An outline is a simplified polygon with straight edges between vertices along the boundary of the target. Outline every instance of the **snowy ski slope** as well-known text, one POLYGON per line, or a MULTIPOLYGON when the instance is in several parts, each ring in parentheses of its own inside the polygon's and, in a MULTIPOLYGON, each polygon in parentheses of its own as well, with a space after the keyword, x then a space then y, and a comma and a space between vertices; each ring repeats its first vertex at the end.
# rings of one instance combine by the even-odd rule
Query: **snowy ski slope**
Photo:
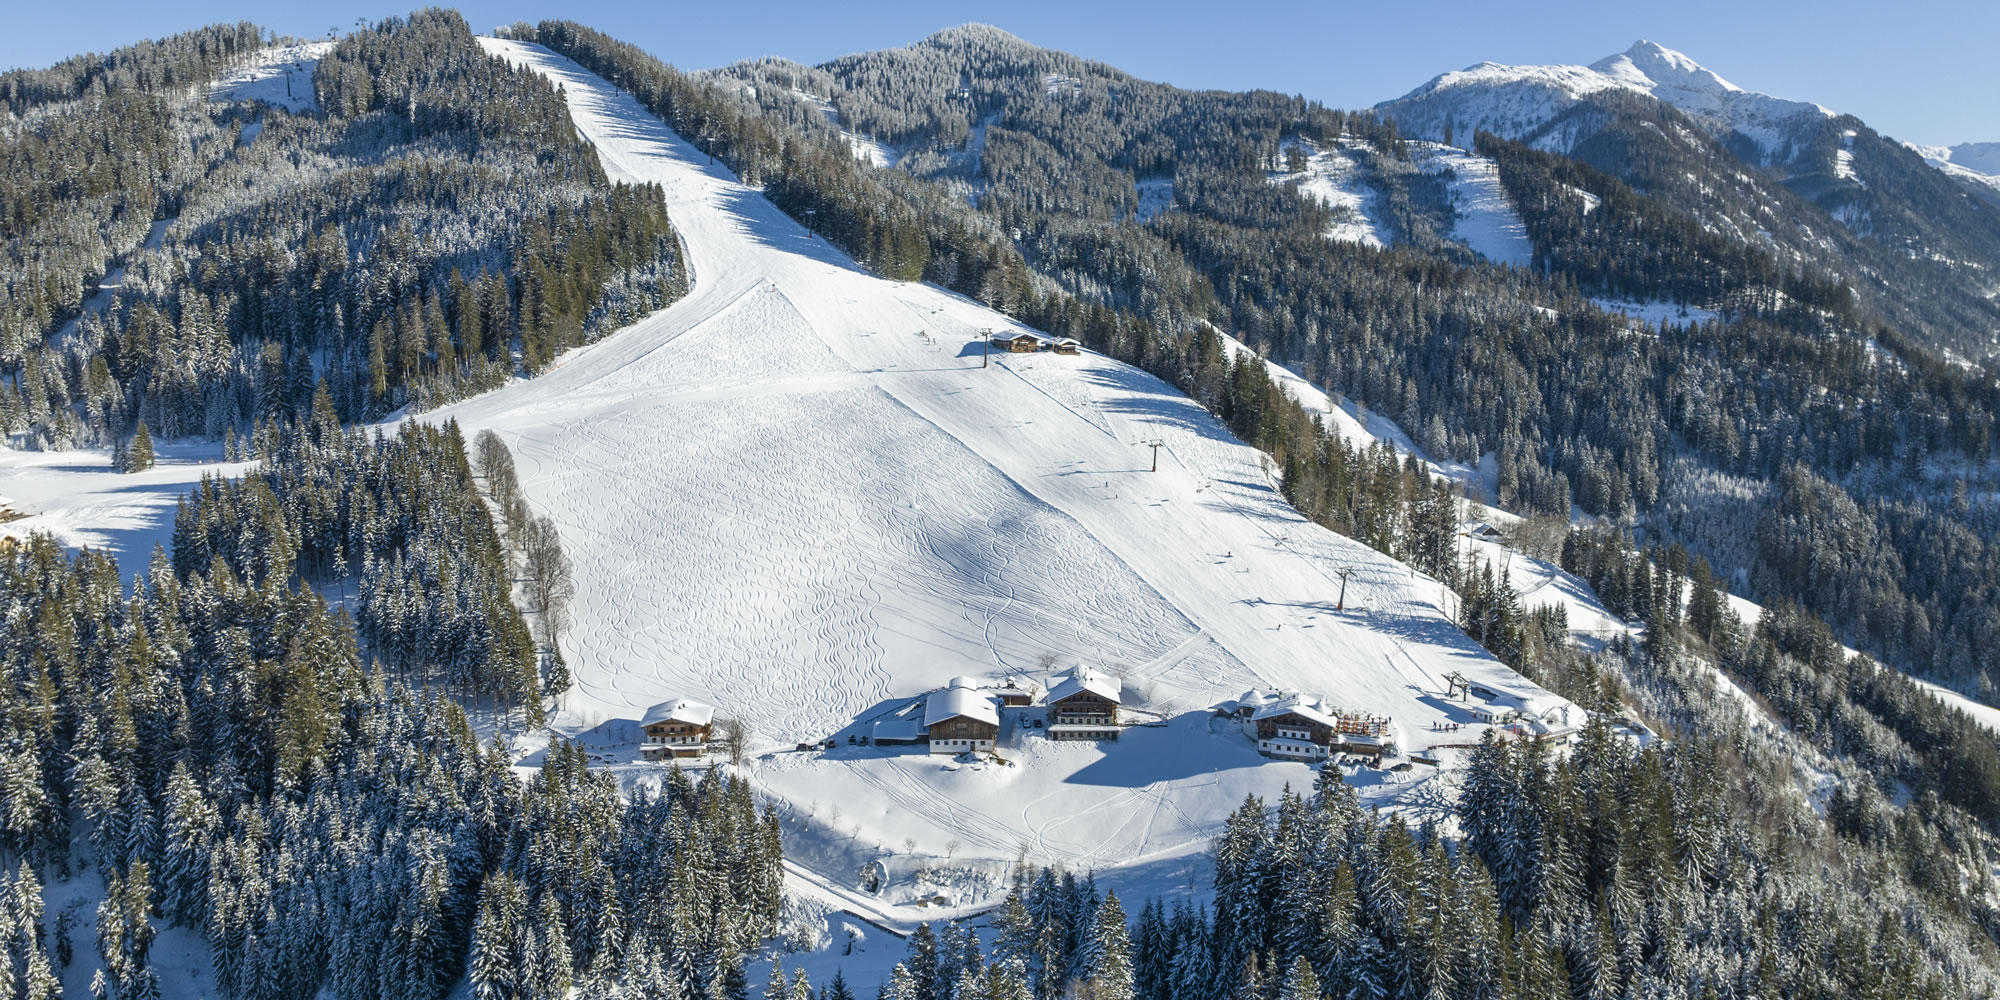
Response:
POLYGON ((1306 169, 1299 173, 1272 173, 1269 178, 1275 183, 1297 182, 1299 193, 1319 201, 1336 214, 1325 235, 1330 239, 1380 248, 1393 241, 1393 234, 1377 217, 1376 195, 1358 181, 1356 164, 1338 142, 1323 150, 1310 140, 1284 140, 1281 145, 1288 152, 1296 146, 1306 157, 1306 169))
POLYGON ((209 99, 216 101, 262 101, 295 113, 316 107, 316 98, 313 83, 317 62, 335 46, 332 41, 311 41, 263 49, 251 55, 244 63, 217 79, 210 89, 209 99))
MULTIPOLYGON (((512 448, 530 501, 556 519, 578 572, 573 629, 564 647, 577 677, 563 725, 605 739, 656 702, 684 694, 716 704, 770 749, 835 734, 864 716, 965 674, 1036 674, 1079 659, 1124 675, 1128 702, 1165 716, 1203 709, 1250 686, 1305 688, 1397 719, 1407 747, 1423 749, 1432 722, 1470 720, 1463 707, 1440 696, 1453 669, 1500 689, 1535 690, 1464 637, 1436 607, 1437 584, 1363 546, 1302 521, 1274 490, 1262 458, 1171 386, 1101 356, 996 356, 982 368, 981 332, 1015 324, 978 304, 926 285, 889 282, 866 273, 683 142, 624 93, 538 46, 483 38, 488 49, 553 77, 614 178, 661 183, 689 255, 695 288, 682 302, 567 358, 551 372, 431 415, 497 431, 512 448), (1338 569, 1352 569, 1345 612, 1335 610, 1338 569), (1149 440, 1161 440, 1159 472, 1148 472, 1149 440)), ((1199 848, 1242 794, 1311 781, 1304 765, 1264 763, 1244 739, 1193 718, 1105 748, 1015 739, 1025 765, 1008 771, 1004 796, 982 772, 954 778, 927 757, 780 754, 760 766, 759 781, 804 823, 855 825, 814 807, 824 799, 868 803, 873 840, 908 837, 933 850, 954 839, 978 856, 1080 859, 1100 869, 1199 848), (1161 815, 1139 830, 1105 794, 1108 782, 1161 815), (1102 816, 1047 830, 1091 801, 1102 816)))

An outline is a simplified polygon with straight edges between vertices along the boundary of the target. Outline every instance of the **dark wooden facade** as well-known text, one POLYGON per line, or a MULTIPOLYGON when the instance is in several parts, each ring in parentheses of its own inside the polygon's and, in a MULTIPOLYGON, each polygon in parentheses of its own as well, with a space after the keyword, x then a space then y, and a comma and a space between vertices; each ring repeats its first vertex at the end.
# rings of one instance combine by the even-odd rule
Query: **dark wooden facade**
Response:
POLYGON ((1283 738, 1306 740, 1324 747, 1335 742, 1334 727, 1298 714, 1289 712, 1256 721, 1259 741, 1283 738))
POLYGON ((1091 691, 1086 690, 1073 693, 1050 705, 1051 723, 1058 725, 1117 725, 1118 702, 1091 691))
POLYGON ((954 754, 993 749, 997 735, 998 725, 978 719, 959 716, 942 720, 927 727, 930 752, 954 754))
POLYGON ((956 740, 993 741, 997 736, 998 726, 979 720, 962 717, 955 717, 934 724, 927 729, 930 740, 956 740))
POLYGON ((711 725, 701 725, 675 720, 668 720, 645 726, 646 743, 643 748, 644 755, 651 759, 667 757, 697 757, 705 753, 711 730, 711 725))

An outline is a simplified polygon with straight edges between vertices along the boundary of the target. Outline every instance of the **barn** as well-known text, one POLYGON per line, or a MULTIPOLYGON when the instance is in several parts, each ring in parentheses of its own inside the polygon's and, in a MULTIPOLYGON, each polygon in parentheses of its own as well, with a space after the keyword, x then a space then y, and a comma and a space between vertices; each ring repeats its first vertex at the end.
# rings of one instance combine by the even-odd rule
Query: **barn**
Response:
POLYGON ((997 736, 999 718, 995 699, 959 678, 949 687, 928 696, 925 703, 924 724, 931 754, 953 754, 992 750, 997 736))
POLYGON ((1077 340, 1070 338, 1062 338, 1055 342, 1052 349, 1055 354, 1062 355, 1079 355, 1081 345, 1077 340))
POLYGON ((649 709, 639 722, 644 734, 641 753, 647 760, 700 757, 706 753, 714 714, 714 707, 691 699, 680 698, 658 704, 649 709))

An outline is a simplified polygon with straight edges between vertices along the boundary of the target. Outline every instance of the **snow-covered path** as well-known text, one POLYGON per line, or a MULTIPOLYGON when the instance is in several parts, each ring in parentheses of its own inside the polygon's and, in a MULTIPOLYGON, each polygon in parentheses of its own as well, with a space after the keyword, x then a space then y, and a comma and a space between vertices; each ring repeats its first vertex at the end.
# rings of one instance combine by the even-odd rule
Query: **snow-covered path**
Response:
MULTIPOLYGON (((1182 394, 1144 373, 1100 356, 996 355, 982 368, 982 333, 1014 323, 948 291, 872 277, 694 150, 622 92, 540 47, 488 38, 488 48, 554 77, 614 178, 661 183, 696 276, 693 292, 670 308, 566 359, 552 372, 431 415, 498 431, 514 450, 530 501, 556 518, 577 570, 575 625, 565 645, 579 684, 564 707, 578 728, 635 717, 649 704, 680 694, 711 701, 769 746, 828 736, 887 699, 914 696, 959 674, 1033 673, 1080 659, 1126 674, 1127 700, 1164 713, 1200 709, 1253 685, 1298 687, 1393 717, 1416 748, 1434 720, 1470 718, 1440 696, 1448 671, 1517 691, 1530 686, 1467 640, 1435 607, 1436 584, 1361 545, 1302 521, 1273 489, 1262 459, 1182 394), (1345 612, 1335 610, 1339 568, 1352 569, 1345 612), (1159 472, 1148 472, 1150 440, 1161 440, 1159 472)), ((1042 753, 996 797, 986 779, 901 775, 924 761, 838 754, 765 765, 765 789, 799 804, 861 788, 879 817, 889 784, 909 803, 938 803, 875 820, 874 835, 964 841, 978 856, 1010 857, 1015 846, 1108 868, 1171 850, 1193 851, 1244 793, 1311 781, 1303 766, 1259 762, 1247 741, 1176 727, 1193 736, 1042 753), (1077 796, 1103 798, 1103 779, 1070 780, 1091 769, 1141 793, 1147 819, 1116 808, 1077 818, 1077 796)))

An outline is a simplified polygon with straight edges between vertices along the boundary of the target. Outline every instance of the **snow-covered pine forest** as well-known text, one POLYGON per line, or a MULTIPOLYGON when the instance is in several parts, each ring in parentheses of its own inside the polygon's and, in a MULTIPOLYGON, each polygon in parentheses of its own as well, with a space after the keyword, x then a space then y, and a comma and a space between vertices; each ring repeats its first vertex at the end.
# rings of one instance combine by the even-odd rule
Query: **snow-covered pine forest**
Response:
POLYGON ((413 404, 423 408, 492 387, 677 298, 686 282, 658 193, 610 184, 550 85, 489 60, 456 13, 431 10, 351 35, 325 53, 310 78, 318 113, 293 114, 268 104, 206 101, 204 79, 255 55, 256 29, 211 29, 106 59, 112 69, 9 73, 5 88, 15 112, 2 229, 9 264, 0 293, 0 430, 33 446, 102 445, 125 439, 140 424, 165 437, 248 435, 257 423, 305 413, 323 379, 343 420, 364 420, 413 404), (114 270, 122 277, 106 297, 86 298, 87 285, 114 270))

